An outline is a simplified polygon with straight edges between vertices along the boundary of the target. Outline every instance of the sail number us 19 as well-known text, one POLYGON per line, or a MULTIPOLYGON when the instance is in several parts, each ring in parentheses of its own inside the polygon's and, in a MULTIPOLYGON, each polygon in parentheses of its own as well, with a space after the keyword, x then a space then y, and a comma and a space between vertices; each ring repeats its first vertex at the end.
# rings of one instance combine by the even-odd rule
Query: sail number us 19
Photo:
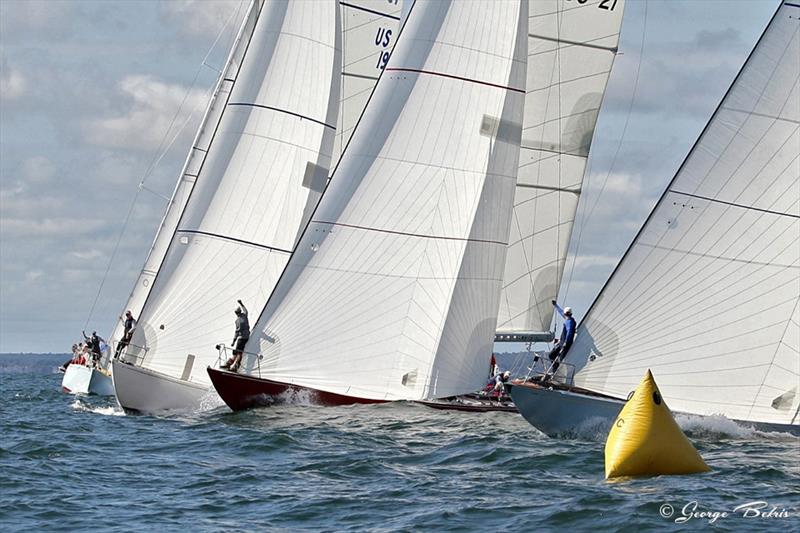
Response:
POLYGON ((384 27, 379 27, 376 33, 374 44, 381 49, 378 56, 378 60, 376 66, 377 69, 382 70, 388 62, 390 56, 389 45, 391 44, 392 30, 384 27))
MULTIPOLYGON (((617 4, 618 0, 601 0, 597 5, 598 8, 611 11, 614 10, 617 4)), ((586 4, 589 0, 564 0, 567 2, 576 2, 579 4, 586 4)))

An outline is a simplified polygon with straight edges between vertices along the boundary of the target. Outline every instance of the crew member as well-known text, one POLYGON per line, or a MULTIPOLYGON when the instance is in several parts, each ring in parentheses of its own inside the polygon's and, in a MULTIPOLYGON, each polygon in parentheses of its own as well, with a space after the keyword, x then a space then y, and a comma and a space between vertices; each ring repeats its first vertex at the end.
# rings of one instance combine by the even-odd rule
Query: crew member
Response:
POLYGON ((553 349, 549 355, 549 359, 553 361, 552 368, 552 374, 554 375, 560 365, 560 362, 564 360, 573 343, 576 329, 576 322, 572 315, 572 309, 569 307, 561 308, 554 299, 551 303, 564 320, 561 334, 553 349))
POLYGON ((124 350, 129 344, 132 338, 136 324, 136 322, 132 315, 132 313, 129 309, 125 314, 124 323, 124 331, 122 339, 118 342, 115 354, 115 359, 119 357, 124 350))
POLYGON ((235 311, 236 316, 235 327, 235 335, 231 346, 234 348, 232 357, 220 368, 229 369, 233 372, 237 372, 240 365, 244 348, 250 334, 250 330, 248 318, 248 313, 246 308, 241 300, 237 300, 239 306, 235 311))

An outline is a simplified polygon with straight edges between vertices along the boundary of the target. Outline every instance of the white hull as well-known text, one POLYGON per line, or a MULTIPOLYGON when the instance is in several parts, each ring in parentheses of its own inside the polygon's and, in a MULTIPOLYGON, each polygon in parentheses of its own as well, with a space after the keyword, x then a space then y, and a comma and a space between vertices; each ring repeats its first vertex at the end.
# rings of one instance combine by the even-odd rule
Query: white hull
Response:
MULTIPOLYGON (((545 388, 534 384, 527 383, 507 385, 509 393, 518 410, 527 421, 542 432, 552 437, 568 435, 606 435, 624 404, 624 400, 602 397, 580 392, 545 388)), ((800 425, 762 423, 749 421, 733 420, 735 422, 764 431, 788 432, 796 435, 800 434, 800 425)))
POLYGON ((62 381, 62 390, 69 393, 76 394, 93 394, 103 396, 109 396, 114 394, 114 391, 111 376, 104 372, 86 366, 75 364, 71 364, 66 368, 62 381))
POLYGON ((205 405, 223 404, 215 391, 210 387, 179 380, 157 372, 128 364, 113 360, 114 393, 121 407, 127 411, 133 411, 147 413, 158 413, 166 411, 181 411, 202 409, 205 405))

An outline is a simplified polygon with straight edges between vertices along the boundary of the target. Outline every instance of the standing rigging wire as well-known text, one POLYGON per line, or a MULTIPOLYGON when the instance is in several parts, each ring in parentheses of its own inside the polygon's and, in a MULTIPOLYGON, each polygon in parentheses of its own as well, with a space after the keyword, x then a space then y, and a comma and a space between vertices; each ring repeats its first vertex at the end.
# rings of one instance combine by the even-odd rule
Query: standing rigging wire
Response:
MULTIPOLYGON (((633 91, 629 102, 625 120, 619 142, 615 150, 610 167, 603 179, 600 191, 587 214, 585 209, 578 232, 576 243, 572 257, 572 263, 570 267, 566 282, 561 285, 564 287, 564 302, 568 299, 569 291, 574 274, 574 270, 581 244, 582 235, 604 192, 609 178, 615 167, 620 151, 625 139, 630 120, 633 105, 636 100, 638 94, 642 60, 644 53, 646 39, 648 7, 648 0, 645 0, 642 30, 642 36, 637 64, 633 91)), ((591 172, 592 158, 586 171, 587 183, 591 172)))
POLYGON ((163 198, 163 196, 145 187, 145 183, 152 175, 155 169, 172 146, 177 138, 189 123, 197 110, 198 106, 194 108, 169 142, 166 142, 172 129, 181 113, 204 67, 211 68, 206 62, 230 23, 235 18, 239 16, 242 4, 240 3, 236 10, 223 25, 197 69, 190 85, 187 89, 182 100, 177 109, 157 148, 138 185, 132 201, 124 219, 123 224, 115 244, 84 324, 83 329, 87 328, 93 316, 94 311, 107 279, 112 265, 118 251, 123 237, 141 192, 145 190, 163 198))

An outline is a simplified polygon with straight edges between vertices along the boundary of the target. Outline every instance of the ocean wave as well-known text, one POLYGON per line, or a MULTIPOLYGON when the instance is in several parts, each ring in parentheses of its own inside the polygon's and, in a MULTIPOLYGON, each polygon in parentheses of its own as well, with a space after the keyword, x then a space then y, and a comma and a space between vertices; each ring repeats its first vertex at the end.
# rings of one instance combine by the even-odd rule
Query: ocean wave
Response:
POLYGON ((109 406, 96 406, 86 403, 79 399, 75 399, 70 406, 75 411, 89 412, 105 416, 125 416, 124 412, 120 407, 115 405, 109 406))

